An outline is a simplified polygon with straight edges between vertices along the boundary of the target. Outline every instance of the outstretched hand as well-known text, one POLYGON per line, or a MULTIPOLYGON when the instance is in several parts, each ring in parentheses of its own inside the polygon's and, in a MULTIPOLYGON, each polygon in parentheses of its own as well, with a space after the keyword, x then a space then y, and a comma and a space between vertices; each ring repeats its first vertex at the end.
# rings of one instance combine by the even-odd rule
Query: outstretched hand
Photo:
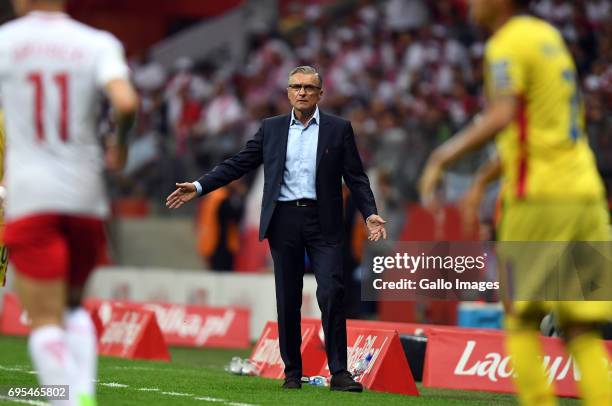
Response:
POLYGON ((194 184, 190 182, 183 183, 176 183, 177 189, 168 196, 166 200, 166 206, 171 209, 176 209, 180 207, 184 204, 192 200, 197 197, 197 192, 196 188, 194 184))
POLYGON ((369 233, 368 240, 373 241, 378 241, 381 237, 386 240, 387 234, 384 225, 386 222, 383 218, 376 214, 371 214, 367 219, 366 223, 369 233))

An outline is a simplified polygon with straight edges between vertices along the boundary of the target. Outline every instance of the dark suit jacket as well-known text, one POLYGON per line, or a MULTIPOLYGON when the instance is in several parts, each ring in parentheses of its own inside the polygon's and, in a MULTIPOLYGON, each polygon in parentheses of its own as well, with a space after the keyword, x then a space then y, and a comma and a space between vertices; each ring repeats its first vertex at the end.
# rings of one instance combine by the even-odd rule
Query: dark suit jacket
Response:
MULTIPOLYGON (((353 130, 349 121, 320 111, 320 118, 316 162, 316 187, 318 212, 323 236, 328 242, 341 242, 342 236, 343 206, 341 184, 342 177, 350 190, 354 200, 364 218, 377 213, 375 202, 371 188, 356 147, 353 130)), ((263 163, 265 177, 259 233, 260 240, 264 239, 275 208, 283 178, 286 155, 288 134, 291 114, 264 119, 259 130, 240 152, 226 160, 198 179, 204 194, 212 191, 238 178, 263 163)))

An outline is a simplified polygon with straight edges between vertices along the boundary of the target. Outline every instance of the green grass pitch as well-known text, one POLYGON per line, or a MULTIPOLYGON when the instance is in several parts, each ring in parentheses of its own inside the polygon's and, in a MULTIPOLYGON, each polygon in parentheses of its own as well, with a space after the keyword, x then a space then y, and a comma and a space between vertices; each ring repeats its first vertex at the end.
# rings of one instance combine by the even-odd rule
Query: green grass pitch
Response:
MULTIPOLYGON (((513 396, 476 392, 420 388, 421 397, 412 397, 368 391, 361 394, 330 392, 328 388, 305 386, 299 391, 285 391, 280 389, 280 381, 255 377, 235 376, 225 372, 223 368, 233 356, 247 357, 250 351, 206 349, 171 348, 172 362, 137 361, 106 357, 100 357, 97 391, 99 405, 200 405, 211 404, 233 406, 262 405, 378 405, 513 405, 517 403, 513 396)), ((0 336, 0 387, 35 385, 36 381, 27 352, 26 339, 0 336)), ((21 404, 11 400, 0 399, 0 405, 14 405, 21 404)), ((578 404, 572 400, 564 400, 562 404, 569 405, 578 404)), ((43 404, 33 402, 29 404, 43 404)))

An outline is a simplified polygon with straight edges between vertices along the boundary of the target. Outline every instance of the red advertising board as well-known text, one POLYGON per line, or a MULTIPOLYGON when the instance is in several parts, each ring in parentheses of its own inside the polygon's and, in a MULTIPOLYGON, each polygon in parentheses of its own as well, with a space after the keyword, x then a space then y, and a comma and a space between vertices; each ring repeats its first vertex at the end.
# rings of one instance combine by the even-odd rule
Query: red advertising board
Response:
MULTIPOLYGON (((506 353, 504 343, 505 335, 501 333, 485 333, 481 330, 478 334, 442 328, 438 329, 434 328, 429 331, 423 380, 424 386, 442 388, 510 393, 515 392, 512 380, 513 372, 510 356, 506 353)), ((542 337, 543 361, 549 382, 553 382, 558 396, 577 397, 576 381, 580 375, 573 358, 564 351, 562 341, 556 338, 542 337)), ((606 342, 607 351, 612 355, 612 342, 606 342)))
MULTIPOLYGON (((103 327, 107 324, 112 317, 114 308, 120 306, 136 308, 153 311, 165 340, 168 345, 196 347, 246 348, 250 346, 249 336, 249 325, 250 313, 248 309, 232 307, 208 307, 152 302, 135 302, 112 300, 104 300, 92 298, 85 300, 85 306, 92 314, 92 318, 100 336, 103 327)), ((7 335, 29 335, 29 322, 26 314, 22 309, 18 299, 13 293, 7 292, 4 296, 3 309, 0 318, 0 332, 7 335)))
POLYGON ((249 348, 249 327, 250 311, 244 308, 230 307, 207 307, 191 305, 185 305, 155 302, 138 302, 114 301, 95 299, 89 299, 84 302, 86 307, 91 310, 95 309, 104 325, 111 318, 113 306, 128 306, 154 311, 160 328, 168 345, 196 347, 249 348))
MULTIPOLYGON (((281 358, 279 347, 278 334, 278 326, 277 322, 270 321, 267 322, 259 339, 253 350, 250 360, 257 368, 260 376, 276 379, 280 379, 284 377, 284 364, 281 358)), ((301 350, 303 374, 306 376, 313 376, 318 374, 321 369, 327 362, 323 344, 319 338, 319 332, 320 324, 316 321, 302 320, 302 343, 301 350)))
POLYGON ((443 329, 451 331, 465 332, 471 334, 490 333, 494 334, 497 333, 501 334, 500 330, 484 328, 471 328, 452 326, 442 326, 438 325, 414 323, 395 322, 383 321, 367 320, 347 319, 347 327, 373 329, 395 330, 401 335, 421 335, 428 336, 431 329, 443 329))
POLYGON ((398 332, 398 334, 421 335, 427 335, 428 331, 433 325, 412 323, 393 322, 369 320, 347 319, 347 328, 379 329, 388 330, 394 330, 398 332))
POLYGON ((170 355, 156 320, 155 314, 151 311, 136 307, 117 306, 113 308, 111 319, 107 323, 98 343, 98 354, 119 357, 170 361, 170 355))
MULTIPOLYGON (((347 328, 355 328, 385 330, 392 330, 396 331, 401 335, 405 334, 408 335, 424 335, 426 336, 429 329, 437 327, 435 325, 418 323, 395 322, 371 320, 351 319, 347 319, 346 322, 347 328)), ((302 318, 302 322, 307 321, 313 323, 317 323, 320 329, 319 334, 321 339, 323 339, 323 333, 320 319, 312 318, 302 318)), ((465 328, 448 326, 448 328, 463 329, 465 328)))
MULTIPOLYGON (((364 387, 370 390, 418 396, 418 392, 397 332, 391 330, 371 329, 347 327, 348 363, 349 371, 354 372, 352 367, 357 362, 370 354, 371 360, 363 373, 355 377, 358 382, 362 383, 364 387)), ((329 377, 330 372, 326 363, 318 374, 329 377)))

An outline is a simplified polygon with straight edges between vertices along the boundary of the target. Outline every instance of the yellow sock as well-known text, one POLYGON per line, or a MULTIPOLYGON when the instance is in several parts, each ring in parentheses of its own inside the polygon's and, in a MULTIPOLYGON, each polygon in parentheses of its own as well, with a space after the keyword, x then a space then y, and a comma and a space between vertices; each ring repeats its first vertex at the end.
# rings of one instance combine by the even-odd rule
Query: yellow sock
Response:
POLYGON ((589 406, 612 405, 612 384, 610 380, 609 370, 610 360, 604 345, 597 333, 592 332, 579 335, 568 343, 568 349, 573 356, 577 364, 581 374, 581 379, 578 384, 579 390, 583 401, 582 405, 589 406))
POLYGON ((518 393, 518 397, 521 405, 528 406, 551 406, 558 405, 552 388, 548 383, 543 365, 541 345, 538 332, 530 330, 519 330, 517 331, 509 331, 506 340, 506 345, 508 352, 511 356, 516 376, 514 380, 518 393))

